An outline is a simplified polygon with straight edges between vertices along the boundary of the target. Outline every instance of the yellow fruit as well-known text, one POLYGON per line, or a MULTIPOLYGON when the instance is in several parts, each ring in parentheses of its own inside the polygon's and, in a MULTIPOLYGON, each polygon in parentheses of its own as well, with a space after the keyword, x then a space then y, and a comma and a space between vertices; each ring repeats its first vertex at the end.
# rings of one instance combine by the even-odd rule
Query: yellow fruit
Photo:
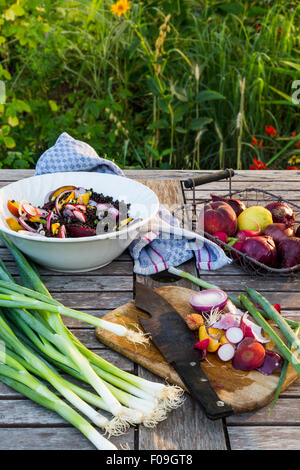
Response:
POLYGON ((222 344, 229 343, 229 342, 225 334, 223 334, 220 339, 220 343, 222 344))
POLYGON ((258 231, 258 224, 262 232, 268 225, 273 224, 272 215, 270 211, 261 206, 251 206, 243 211, 238 217, 238 230, 245 230, 258 231))
POLYGON ((19 223, 14 217, 9 217, 11 218, 6 218, 6 221, 10 229, 17 232, 17 231, 22 230, 23 230, 23 228, 19 223))
POLYGON ((209 335, 218 340, 221 338, 224 333, 224 330, 216 328, 209 327, 208 330, 209 335))

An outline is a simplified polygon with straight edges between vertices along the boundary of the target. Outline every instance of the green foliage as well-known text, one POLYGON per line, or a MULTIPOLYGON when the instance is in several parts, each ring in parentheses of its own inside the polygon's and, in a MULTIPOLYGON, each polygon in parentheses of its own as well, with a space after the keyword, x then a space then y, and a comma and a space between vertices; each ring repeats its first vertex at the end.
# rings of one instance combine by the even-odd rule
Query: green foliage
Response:
POLYGON ((0 167, 25 168, 34 166, 41 153, 54 143, 60 133, 65 131, 93 146, 100 155, 107 155, 121 166, 161 168, 191 168, 248 167, 254 157, 279 167, 285 167, 289 158, 297 153, 297 141, 288 146, 292 133, 299 133, 299 105, 292 103, 293 82, 300 79, 299 7, 297 2, 258 0, 252 2, 181 0, 132 1, 127 15, 119 18, 111 13, 112 0, 0 0, 0 80, 6 84, 6 102, 0 105, 0 167), (265 125, 277 129, 278 137, 266 136, 265 125), (260 148, 253 143, 252 136, 263 142, 260 148))

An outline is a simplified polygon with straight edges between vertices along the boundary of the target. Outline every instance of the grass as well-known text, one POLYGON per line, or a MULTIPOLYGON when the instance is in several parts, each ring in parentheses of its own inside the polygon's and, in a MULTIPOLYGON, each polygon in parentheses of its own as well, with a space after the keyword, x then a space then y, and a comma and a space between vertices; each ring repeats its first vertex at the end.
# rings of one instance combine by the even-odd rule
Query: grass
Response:
MULTIPOLYGON (((66 131, 75 137, 87 141, 103 156, 115 159, 119 165, 129 167, 214 169, 227 167, 248 168, 254 157, 274 168, 285 168, 291 156, 298 156, 297 139, 291 143, 291 133, 299 134, 299 106, 292 102, 293 82, 300 79, 299 8, 296 3, 284 1, 270 2, 266 0, 249 2, 179 0, 133 1, 126 17, 114 17, 109 9, 113 2, 100 0, 44 1, 29 10, 27 2, 19 0, 25 12, 13 21, 6 21, 3 27, 5 41, 0 47, 2 66, 12 78, 7 81, 8 99, 2 110, 2 120, 9 130, 9 148, 2 142, 1 160, 3 166, 25 165, 32 166, 41 153, 53 143, 61 132, 66 131), (28 44, 28 27, 23 36, 14 30, 15 22, 31 24, 28 44), (17 111, 15 103, 19 100, 30 106, 30 110, 17 111), (273 126, 277 133, 276 137, 266 134, 265 126, 273 126), (254 145, 252 137, 261 142, 261 146, 254 145), (14 125, 13 116, 18 116, 19 124, 14 125)), ((4 13, 10 1, 4 1, 5 6, 0 8, 4 13)))

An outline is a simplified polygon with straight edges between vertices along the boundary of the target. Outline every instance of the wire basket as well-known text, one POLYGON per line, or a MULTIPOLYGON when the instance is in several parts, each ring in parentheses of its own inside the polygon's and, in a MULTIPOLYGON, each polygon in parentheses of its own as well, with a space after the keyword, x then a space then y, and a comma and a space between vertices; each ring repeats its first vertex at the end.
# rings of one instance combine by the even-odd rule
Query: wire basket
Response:
MULTIPOLYGON (((197 222, 199 219, 199 212, 203 209, 203 205, 211 201, 211 199, 207 200, 196 201, 195 186, 202 184, 199 177, 199 182, 194 183, 192 179, 188 180, 188 185, 185 181, 185 186, 193 189, 193 203, 176 208, 173 213, 176 217, 183 221, 185 228, 192 230, 219 244, 224 250, 228 257, 232 259, 232 263, 239 265, 246 273, 255 276, 295 276, 300 270, 300 263, 290 268, 270 267, 256 260, 223 242, 204 231, 200 231, 197 226, 197 222)), ((229 172, 229 192, 220 197, 234 198, 239 199, 248 207, 256 205, 264 206, 269 203, 278 201, 287 203, 294 210, 296 222, 300 222, 300 206, 290 201, 276 195, 268 191, 257 188, 248 188, 244 190, 232 191, 232 182, 233 170, 225 170, 229 172)))

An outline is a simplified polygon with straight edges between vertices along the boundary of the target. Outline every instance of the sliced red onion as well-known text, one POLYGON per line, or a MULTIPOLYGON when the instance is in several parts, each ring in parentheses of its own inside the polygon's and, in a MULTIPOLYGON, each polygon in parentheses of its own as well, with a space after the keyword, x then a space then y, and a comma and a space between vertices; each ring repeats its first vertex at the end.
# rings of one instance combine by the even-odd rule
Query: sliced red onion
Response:
POLYGON ((26 222, 23 217, 19 217, 19 219, 18 220, 21 225, 28 231, 32 233, 37 233, 36 230, 29 226, 26 222))
MULTIPOLYGON (((66 190, 61 193, 56 197, 55 202, 55 208, 58 215, 60 215, 60 213, 59 202, 62 196, 66 194, 71 192, 70 188, 69 190, 66 190)), ((73 190, 74 192, 76 191, 74 190, 73 190)))
POLYGON ((262 373, 262 374, 266 375, 270 375, 276 370, 282 366, 283 362, 283 361, 282 357, 278 354, 272 351, 266 350, 265 358, 263 363, 263 365, 256 369, 262 373))
POLYGON ((50 232, 51 226, 51 221, 53 214, 53 213, 54 212, 50 211, 47 218, 47 222, 46 229, 47 227, 47 232, 50 232))
POLYGON ((84 214, 80 211, 78 210, 74 210, 73 212, 73 216, 77 218, 80 222, 84 223, 86 222, 86 218, 84 214))
POLYGON ((226 305, 227 299, 227 295, 224 291, 217 289, 209 289, 197 292, 196 292, 191 296, 189 301, 192 307, 198 312, 209 312, 214 309, 218 309, 220 310, 226 305))

